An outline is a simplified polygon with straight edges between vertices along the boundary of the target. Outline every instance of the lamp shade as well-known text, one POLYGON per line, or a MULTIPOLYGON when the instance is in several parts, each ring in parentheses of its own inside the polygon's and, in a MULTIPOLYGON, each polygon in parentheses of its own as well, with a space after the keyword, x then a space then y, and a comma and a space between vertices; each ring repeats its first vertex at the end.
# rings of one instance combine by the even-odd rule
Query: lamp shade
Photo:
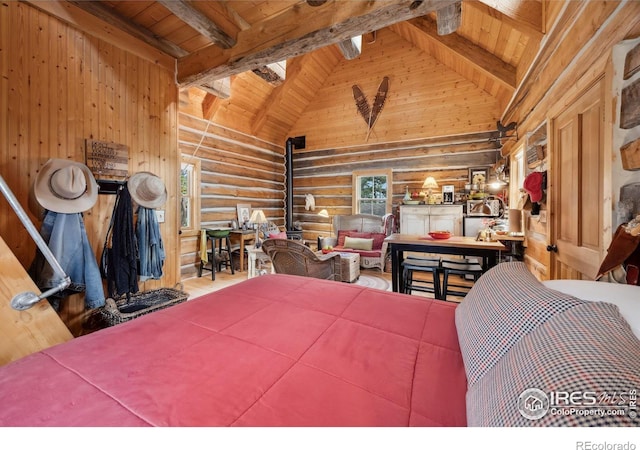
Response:
POLYGON ((322 217, 327 218, 329 217, 329 214, 327 210, 326 209, 322 209, 319 213, 318 211, 318 215, 322 217))
POLYGON ((433 176, 428 176, 425 180, 422 187, 426 189, 437 189, 438 187, 438 185, 436 181, 433 176))
POLYGON ((255 210, 253 210, 253 211, 250 218, 250 222, 258 224, 268 223, 265 215, 263 211, 259 209, 255 210))

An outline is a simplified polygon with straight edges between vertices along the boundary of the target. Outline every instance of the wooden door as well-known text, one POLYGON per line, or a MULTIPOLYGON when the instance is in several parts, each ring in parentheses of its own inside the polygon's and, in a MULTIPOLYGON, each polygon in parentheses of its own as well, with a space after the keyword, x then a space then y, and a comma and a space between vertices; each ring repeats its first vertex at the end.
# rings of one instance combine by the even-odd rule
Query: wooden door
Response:
POLYGON ((552 125, 553 139, 551 177, 548 191, 551 197, 551 219, 550 242, 548 250, 552 252, 550 262, 551 279, 593 279, 598 270, 603 252, 603 203, 604 107, 603 80, 588 89, 553 120, 552 125))

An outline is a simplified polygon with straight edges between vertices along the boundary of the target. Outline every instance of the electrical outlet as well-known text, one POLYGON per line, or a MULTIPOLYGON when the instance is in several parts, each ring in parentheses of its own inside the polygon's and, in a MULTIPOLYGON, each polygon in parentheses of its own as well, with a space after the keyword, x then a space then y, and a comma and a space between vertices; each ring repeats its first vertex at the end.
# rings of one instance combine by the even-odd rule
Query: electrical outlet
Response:
POLYGON ((157 210, 155 211, 158 223, 164 223, 165 219, 165 211, 163 210, 157 210))

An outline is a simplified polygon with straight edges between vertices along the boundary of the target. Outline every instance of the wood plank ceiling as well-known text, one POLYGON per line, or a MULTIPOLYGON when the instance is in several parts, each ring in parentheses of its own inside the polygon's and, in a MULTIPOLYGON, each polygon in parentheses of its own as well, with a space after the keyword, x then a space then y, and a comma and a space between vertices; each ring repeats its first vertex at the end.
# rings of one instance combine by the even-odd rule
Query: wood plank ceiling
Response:
MULTIPOLYGON (((362 35, 362 46, 375 38, 376 30, 386 27, 496 98, 505 108, 537 51, 544 34, 544 0, 486 0, 461 2, 461 22, 453 34, 439 35, 437 29, 439 15, 434 11, 457 5, 455 0, 302 1, 245 0, 211 1, 163 0, 159 1, 64 1, 66 8, 78 8, 127 33, 177 60, 177 84, 184 89, 197 87, 203 90, 200 99, 205 117, 212 118, 218 108, 241 105, 252 119, 252 133, 282 141, 296 121, 309 96, 299 79, 314 79, 320 84, 341 57, 353 58, 357 50, 349 39, 362 35), (278 98, 300 98, 302 104, 296 108, 277 102, 278 98), (286 76, 283 81, 274 71, 276 63, 286 64, 286 76)), ((47 2, 32 1, 34 5, 47 10, 47 2)))

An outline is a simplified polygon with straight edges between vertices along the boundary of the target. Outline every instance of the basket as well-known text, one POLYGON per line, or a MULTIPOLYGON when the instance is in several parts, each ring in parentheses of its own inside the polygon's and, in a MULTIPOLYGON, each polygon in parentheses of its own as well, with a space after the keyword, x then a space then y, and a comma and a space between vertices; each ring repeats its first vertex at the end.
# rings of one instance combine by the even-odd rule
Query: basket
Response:
POLYGON ((146 314, 184 302, 188 298, 189 294, 180 289, 170 288, 160 288, 154 290, 133 294, 128 298, 124 295, 117 299, 107 298, 101 312, 103 319, 107 326, 111 326, 131 320, 146 314))

